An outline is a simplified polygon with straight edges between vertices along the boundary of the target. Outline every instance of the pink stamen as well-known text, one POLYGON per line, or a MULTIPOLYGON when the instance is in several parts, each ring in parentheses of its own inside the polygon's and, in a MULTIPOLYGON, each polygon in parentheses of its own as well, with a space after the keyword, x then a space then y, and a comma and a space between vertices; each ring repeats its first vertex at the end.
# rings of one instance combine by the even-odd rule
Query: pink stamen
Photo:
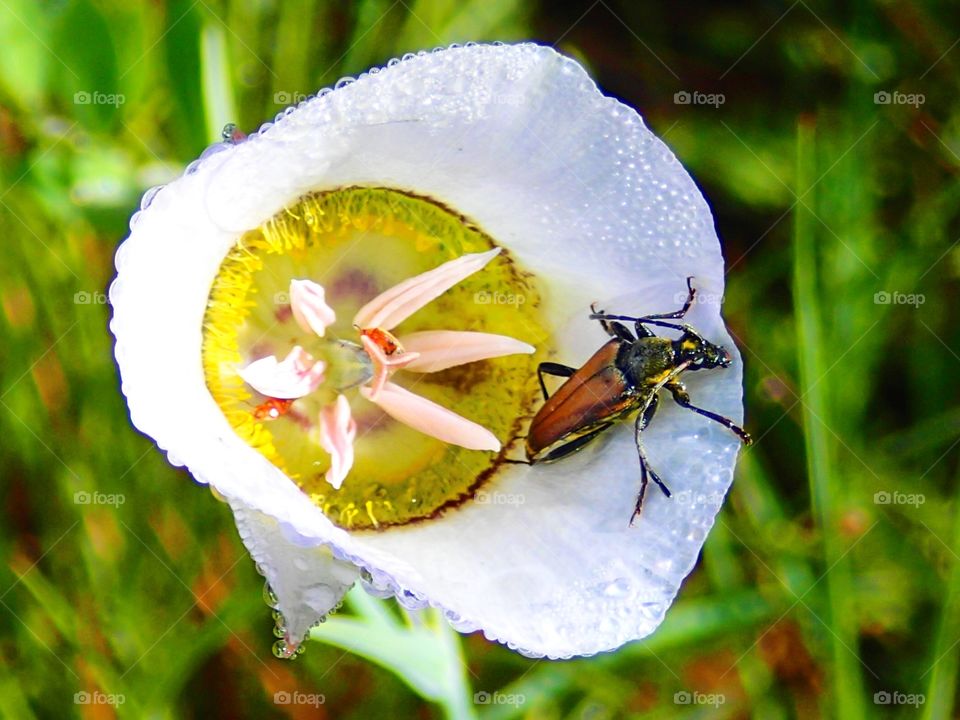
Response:
POLYGON ((354 464, 354 443, 357 432, 357 422, 352 418, 350 404, 343 394, 337 396, 336 402, 321 409, 319 418, 320 444, 331 457, 331 464, 325 475, 327 482, 338 490, 354 464))
POLYGON ((275 356, 268 356, 255 361, 237 370, 238 375, 248 384, 261 394, 268 397, 282 399, 293 399, 300 398, 316 390, 324 379, 325 362, 316 360, 299 346, 295 346, 283 361, 278 362, 275 356))
POLYGON ((431 270, 399 283, 373 299, 359 310, 354 319, 354 324, 363 328, 377 327, 390 330, 424 306, 470 275, 481 269, 501 251, 499 247, 487 252, 467 254, 439 266, 431 270))
POLYGON ((295 319, 301 328, 307 332, 313 332, 320 337, 324 336, 326 327, 334 323, 336 318, 335 311, 325 302, 325 292, 322 286, 309 280, 291 280, 290 287, 291 308, 295 319))
POLYGON ((399 352, 388 356, 379 345, 366 335, 361 335, 361 342, 374 364, 374 377, 370 382, 371 399, 376 399, 391 374, 397 370, 406 366, 415 361, 419 357, 419 353, 413 352, 399 352))
POLYGON ((360 387, 360 393, 366 398, 376 403, 388 414, 395 419, 419 431, 448 443, 475 450, 500 451, 501 445, 497 438, 487 429, 423 397, 410 392, 391 382, 385 382, 378 396, 374 397, 371 389, 367 387, 360 387))
POLYGON ((423 331, 404 336, 400 339, 405 349, 419 353, 419 357, 404 368, 409 371, 424 373, 436 372, 452 367, 486 359, 521 353, 528 354, 535 352, 535 347, 508 336, 478 332, 460 331, 423 331))

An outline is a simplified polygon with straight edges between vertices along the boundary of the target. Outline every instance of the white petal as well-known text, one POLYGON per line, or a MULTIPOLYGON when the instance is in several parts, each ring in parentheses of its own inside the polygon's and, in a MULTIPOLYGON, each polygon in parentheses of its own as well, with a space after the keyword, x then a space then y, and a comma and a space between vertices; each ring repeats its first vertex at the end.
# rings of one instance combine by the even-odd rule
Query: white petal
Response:
MULTIPOLYGON (((587 314, 591 300, 612 311, 635 314, 672 310, 689 274, 706 297, 723 295, 723 264, 710 210, 692 180, 667 147, 648 131, 635 111, 600 93, 578 64, 545 46, 475 46, 422 54, 310 101, 245 142, 207 157, 188 174, 146 199, 116 259, 119 275, 111 288, 116 354, 133 422, 202 481, 210 481, 223 494, 277 518, 302 537, 338 547, 405 602, 429 602, 444 608, 460 629, 481 628, 490 637, 534 655, 557 657, 597 653, 653 632, 695 561, 731 478, 738 442, 717 424, 665 402, 645 436, 650 461, 676 493, 704 494, 703 502, 662 498, 654 490, 635 528, 627 525, 640 478, 629 428, 617 427, 605 443, 549 467, 515 468, 487 490, 523 495, 523 504, 474 504, 431 521, 379 533, 349 534, 331 524, 289 479, 236 436, 206 390, 200 359, 203 314, 212 279, 237 234, 257 226, 304 192, 355 185, 388 186, 435 198, 474 221, 545 283, 551 302, 543 308, 556 336, 557 362, 580 364, 605 338, 587 314)), ((698 303, 687 319, 713 341, 723 343, 735 358, 732 368, 692 374, 688 383, 694 402, 739 421, 742 416, 741 363, 720 318, 719 303, 698 303)))
POLYGON ((360 575, 356 565, 335 559, 329 548, 321 545, 298 545, 300 538, 294 534, 288 538, 277 520, 237 501, 230 501, 240 536, 258 567, 265 576, 278 601, 277 608, 283 614, 287 643, 295 646, 301 642, 310 627, 339 605, 343 597, 360 575))
POLYGON ((440 371, 451 367, 476 361, 520 353, 529 354, 535 352, 535 347, 508 336, 476 332, 444 331, 424 331, 406 335, 400 338, 406 351, 419 353, 419 357, 405 367, 406 370, 423 373, 440 371))
POLYGON ((488 429, 394 383, 386 381, 377 393, 366 387, 361 387, 360 392, 364 397, 380 406, 387 414, 417 430, 448 443, 475 450, 499 451, 502 445, 488 429))
POLYGON ((481 269, 491 260, 502 251, 499 247, 486 252, 466 254, 421 274, 403 281, 385 291, 363 306, 357 313, 354 319, 354 324, 362 328, 380 328, 390 330, 421 308, 467 277, 481 269))

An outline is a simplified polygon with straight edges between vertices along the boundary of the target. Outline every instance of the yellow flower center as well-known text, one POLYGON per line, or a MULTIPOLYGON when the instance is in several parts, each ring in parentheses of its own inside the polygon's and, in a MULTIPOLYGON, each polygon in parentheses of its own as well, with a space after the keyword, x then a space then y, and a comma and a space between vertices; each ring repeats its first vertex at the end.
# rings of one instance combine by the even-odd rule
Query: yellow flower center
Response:
POLYGON ((352 316, 368 301, 397 283, 468 253, 484 252, 496 246, 492 239, 469 221, 432 200, 385 188, 348 188, 305 196, 257 228, 243 235, 225 258, 213 283, 204 320, 203 364, 208 388, 236 432, 290 477, 333 522, 350 529, 382 528, 431 517, 470 498, 479 486, 491 478, 505 457, 518 455, 512 447, 539 393, 535 372, 548 336, 541 314, 541 296, 534 275, 520 268, 507 251, 394 328, 396 336, 427 330, 468 330, 508 335, 538 347, 537 355, 519 354, 475 362, 434 373, 397 372, 390 380, 490 429, 505 446, 499 454, 469 450, 434 439, 390 418, 358 394, 356 386, 370 378, 352 316), (297 345, 328 365, 323 385, 314 393, 290 403, 275 402, 258 394, 237 375, 237 369, 265 356, 285 357, 297 345), (323 478, 331 460, 319 444, 318 413, 341 392, 347 396, 358 427, 354 466, 338 491, 323 478), (322 338, 303 332, 292 317, 288 293, 291 279, 305 279, 321 284, 337 318, 322 338))

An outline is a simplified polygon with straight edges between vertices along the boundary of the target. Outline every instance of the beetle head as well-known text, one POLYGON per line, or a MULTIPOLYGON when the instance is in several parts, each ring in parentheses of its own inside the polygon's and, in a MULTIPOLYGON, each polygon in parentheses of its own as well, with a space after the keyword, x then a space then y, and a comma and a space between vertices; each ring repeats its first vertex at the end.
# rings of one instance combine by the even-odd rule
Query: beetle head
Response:
POLYGON ((730 354, 721 346, 709 342, 690 327, 686 327, 683 335, 674 343, 678 362, 689 362, 688 370, 708 369, 718 367, 728 368, 732 361, 730 354))

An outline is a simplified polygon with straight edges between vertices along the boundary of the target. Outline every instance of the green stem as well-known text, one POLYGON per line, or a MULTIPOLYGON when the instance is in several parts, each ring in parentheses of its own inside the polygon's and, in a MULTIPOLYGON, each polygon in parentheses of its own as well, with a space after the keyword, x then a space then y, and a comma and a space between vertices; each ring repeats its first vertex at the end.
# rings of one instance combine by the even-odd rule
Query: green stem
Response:
POLYGON ((952 718, 960 657, 960 644, 956 641, 960 635, 960 558, 960 502, 957 502, 952 551, 954 558, 948 583, 947 595, 943 608, 929 672, 930 676, 923 718, 927 720, 952 718))
POLYGON ((431 620, 446 659, 445 665, 446 677, 442 684, 446 691, 441 703, 449 720, 473 720, 477 715, 472 692, 466 676, 467 665, 462 652, 462 642, 460 636, 441 615, 439 611, 433 610, 431 620))
POLYGON ((828 617, 822 619, 830 634, 836 707, 832 715, 847 719, 865 717, 864 693, 858 653, 858 634, 854 614, 848 604, 852 594, 849 559, 836 530, 838 485, 834 471, 834 449, 830 430, 829 381, 822 353, 825 346, 817 281, 817 258, 814 229, 815 217, 810 207, 817 207, 813 190, 815 179, 815 146, 813 121, 801 118, 798 130, 797 159, 798 164, 797 189, 798 200, 794 217, 794 301, 796 314, 798 355, 803 408, 805 450, 814 516, 822 533, 826 576, 820 581, 827 586, 828 617))
POLYGON ((205 116, 209 143, 220 141, 222 130, 226 124, 238 120, 233 92, 225 35, 222 26, 212 25, 204 26, 201 37, 202 86, 205 116))

